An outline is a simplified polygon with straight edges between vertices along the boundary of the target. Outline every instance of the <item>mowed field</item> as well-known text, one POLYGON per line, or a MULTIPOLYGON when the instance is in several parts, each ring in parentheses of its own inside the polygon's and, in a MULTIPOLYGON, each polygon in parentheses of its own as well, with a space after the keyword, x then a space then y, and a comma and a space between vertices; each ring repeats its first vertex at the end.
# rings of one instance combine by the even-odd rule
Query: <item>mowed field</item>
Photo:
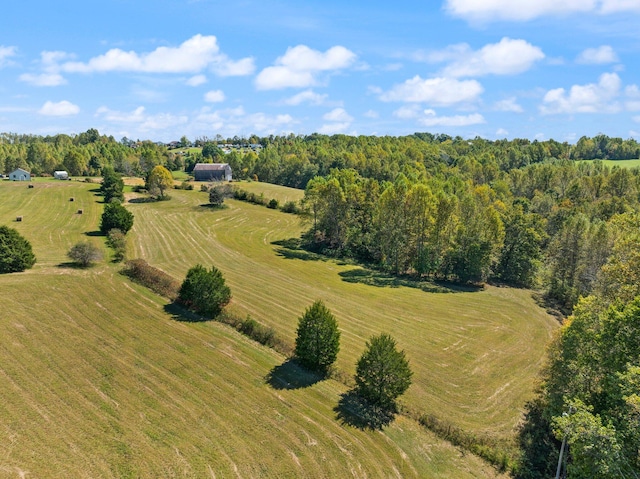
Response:
MULTIPOLYGON (((409 419, 399 417, 382 431, 363 431, 339 422, 334 409, 346 387, 335 381, 323 381, 293 389, 267 378, 284 369, 296 374, 280 355, 215 322, 191 323, 176 321, 165 300, 119 275, 119 266, 104 262, 86 270, 70 268, 65 253, 74 242, 89 239, 104 247, 104 238, 95 235, 102 208, 89 183, 36 181, 32 190, 19 183, 0 182, 0 223, 17 228, 32 244, 39 263, 27 272, 0 276, 0 477, 57 478, 147 477, 496 477, 494 470, 472 455, 464 453, 437 438, 409 419)), ((246 240, 259 247, 253 273, 264 278, 256 269, 270 266, 267 257, 280 265, 276 278, 288 267, 295 278, 299 261, 282 257, 265 238, 264 228, 289 222, 296 217, 234 203, 227 210, 211 211, 198 205, 206 195, 198 192, 175 192, 173 200, 156 204, 129 204, 137 223, 130 239, 132 251, 178 276, 199 259, 223 267, 235 296, 232 308, 273 323, 283 335, 289 330, 287 314, 272 319, 273 304, 266 300, 270 289, 255 298, 266 304, 242 305, 251 287, 241 288, 242 271, 233 274, 232 240, 219 235, 221 226, 233 218, 242 222, 260 218, 259 211, 267 215, 253 227, 245 225, 246 240), (189 250, 203 240, 199 256, 189 250), (182 229, 193 221, 195 228, 191 233, 182 229)), ((235 255, 237 268, 252 261, 244 247, 235 255)), ((346 355, 355 334, 343 325, 346 355)), ((282 311, 295 310, 285 295, 282 299, 282 311)), ((327 266, 333 263, 302 262, 327 266)))
POLYGON ((612 167, 617 166, 625 168, 640 168, 640 159, 631 159, 629 160, 582 160, 588 162, 601 161, 605 165, 611 168, 612 167))
POLYGON ((474 433, 499 438, 512 437, 525 403, 533 395, 534 383, 544 357, 545 347, 558 323, 534 303, 530 291, 490 286, 481 291, 464 292, 431 285, 405 284, 353 265, 320 257, 286 246, 306 228, 297 216, 234 200, 226 200, 227 209, 213 210, 207 207, 207 194, 196 191, 175 191, 170 202, 129 204, 136 218, 131 237, 132 256, 140 257, 178 278, 183 278, 188 268, 198 263, 222 269, 233 294, 230 310, 243 317, 247 315, 275 329, 279 335, 293 344, 298 320, 304 310, 316 300, 323 300, 336 316, 342 333, 338 367, 350 375, 354 372, 356 359, 362 354, 367 338, 382 333, 390 333, 406 353, 415 374, 413 384, 403 398, 404 404, 413 411, 432 414, 474 433))

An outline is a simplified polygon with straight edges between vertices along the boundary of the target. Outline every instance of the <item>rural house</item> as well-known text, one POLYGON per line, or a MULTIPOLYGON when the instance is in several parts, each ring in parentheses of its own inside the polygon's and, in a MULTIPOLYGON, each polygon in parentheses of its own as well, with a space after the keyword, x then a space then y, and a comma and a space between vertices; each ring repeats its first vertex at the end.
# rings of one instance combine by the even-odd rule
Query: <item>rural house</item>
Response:
POLYGON ((9 176, 10 180, 15 181, 29 181, 31 180, 31 176, 29 172, 21 168, 17 168, 17 169, 10 173, 9 176))
POLYGON ((54 171, 54 175, 53 175, 55 179, 66 180, 70 179, 67 171, 54 171))
POLYGON ((210 164, 204 163, 197 163, 193 170, 193 174, 196 181, 232 181, 232 169, 228 163, 214 163, 210 164))

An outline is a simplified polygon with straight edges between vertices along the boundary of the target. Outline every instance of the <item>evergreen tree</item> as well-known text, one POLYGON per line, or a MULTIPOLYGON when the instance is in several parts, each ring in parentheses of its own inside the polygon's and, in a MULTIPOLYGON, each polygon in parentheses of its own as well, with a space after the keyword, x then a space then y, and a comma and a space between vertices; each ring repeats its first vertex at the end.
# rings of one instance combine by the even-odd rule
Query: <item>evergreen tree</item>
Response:
POLYGON ((130 230, 133 224, 134 215, 125 208, 124 206, 117 202, 106 204, 101 218, 100 231, 106 235, 111 229, 119 229, 125 234, 130 230))
POLYGON ((355 379, 356 385, 356 391, 358 395, 372 404, 386 409, 395 410, 397 398, 407 390, 411 383, 412 372, 404 352, 396 350, 396 342, 391 336, 384 334, 372 337, 367 343, 365 351, 357 362, 355 379))
POLYGON ((30 268, 35 264, 36 258, 32 251, 32 247, 28 240, 21 236, 17 230, 4 226, 0 226, 0 274, 7 273, 20 272, 30 268))
POLYGON ((202 265, 198 264, 189 270, 181 286, 178 297, 178 301, 185 305, 186 307, 206 316, 213 317, 217 316, 231 299, 231 292, 228 286, 226 286, 224 278, 221 272, 213 265, 209 271, 202 265))
POLYGON ((340 334, 335 317, 321 301, 316 301, 312 306, 308 308, 299 320, 297 332, 295 355, 302 364, 310 369, 326 374, 329 369, 336 359, 339 351, 339 344, 340 334))

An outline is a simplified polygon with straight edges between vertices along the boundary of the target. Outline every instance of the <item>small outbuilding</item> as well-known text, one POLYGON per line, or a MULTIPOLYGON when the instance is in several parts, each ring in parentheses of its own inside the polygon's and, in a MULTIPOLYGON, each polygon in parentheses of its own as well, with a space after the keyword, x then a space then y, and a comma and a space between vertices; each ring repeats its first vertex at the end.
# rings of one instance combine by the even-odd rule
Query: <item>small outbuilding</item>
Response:
POLYGON ((68 172, 66 171, 54 171, 54 173, 53 175, 55 179, 64 180, 68 180, 69 178, 68 172))
POLYGON ((232 181, 232 169, 228 163, 197 163, 193 170, 193 174, 196 181, 232 181))
POLYGON ((17 169, 10 173, 9 176, 10 180, 15 181, 29 181, 31 180, 31 176, 29 172, 21 168, 17 168, 17 169))

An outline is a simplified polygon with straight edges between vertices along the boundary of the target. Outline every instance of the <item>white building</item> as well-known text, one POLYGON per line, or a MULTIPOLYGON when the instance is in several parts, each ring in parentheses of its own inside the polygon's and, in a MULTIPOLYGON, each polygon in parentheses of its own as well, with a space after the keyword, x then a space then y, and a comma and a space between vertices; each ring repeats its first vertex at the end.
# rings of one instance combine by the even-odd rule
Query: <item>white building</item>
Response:
POLYGON ((53 175, 55 179, 66 180, 70 179, 69 178, 67 171, 54 171, 54 175, 53 175))
POLYGON ((9 176, 10 180, 15 181, 29 181, 31 180, 31 176, 29 172, 21 168, 18 168, 9 174, 9 176))

